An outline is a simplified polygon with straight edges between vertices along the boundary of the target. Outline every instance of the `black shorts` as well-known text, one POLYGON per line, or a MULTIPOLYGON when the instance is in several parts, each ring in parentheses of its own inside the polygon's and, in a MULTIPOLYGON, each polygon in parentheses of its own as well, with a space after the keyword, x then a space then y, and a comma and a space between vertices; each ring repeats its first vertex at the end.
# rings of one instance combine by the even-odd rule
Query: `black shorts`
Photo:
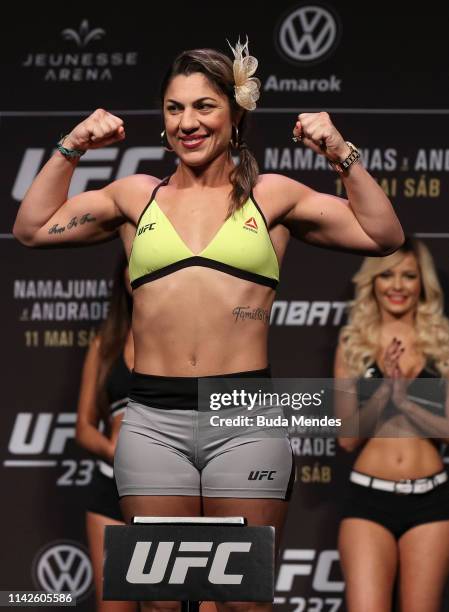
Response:
POLYGON ((407 531, 415 526, 431 522, 449 520, 449 480, 424 494, 400 494, 378 490, 350 482, 349 481, 341 518, 360 518, 372 521, 381 525, 387 529, 398 539, 407 531))
POLYGON ((109 518, 119 521, 125 522, 120 509, 119 498, 114 477, 107 476, 100 472, 98 468, 94 472, 92 480, 89 489, 89 494, 88 498, 87 511, 102 515, 109 518))

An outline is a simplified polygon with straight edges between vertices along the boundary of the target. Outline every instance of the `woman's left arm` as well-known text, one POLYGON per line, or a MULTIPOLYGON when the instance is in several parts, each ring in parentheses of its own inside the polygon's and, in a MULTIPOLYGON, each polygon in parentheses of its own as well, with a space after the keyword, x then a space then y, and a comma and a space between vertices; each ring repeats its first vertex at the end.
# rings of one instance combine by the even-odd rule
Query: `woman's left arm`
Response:
MULTIPOLYGON (((358 160, 340 175, 348 196, 347 200, 334 196, 317 192, 291 179, 284 181, 284 189, 289 189, 291 197, 289 209, 282 220, 294 236, 318 245, 340 249, 346 249, 372 255, 385 255, 394 251, 401 246, 404 240, 404 233, 390 201, 382 189, 358 160)), ((331 162, 340 164, 352 151, 333 124, 328 113, 300 113, 293 133, 305 145, 318 154, 324 155, 331 162)))

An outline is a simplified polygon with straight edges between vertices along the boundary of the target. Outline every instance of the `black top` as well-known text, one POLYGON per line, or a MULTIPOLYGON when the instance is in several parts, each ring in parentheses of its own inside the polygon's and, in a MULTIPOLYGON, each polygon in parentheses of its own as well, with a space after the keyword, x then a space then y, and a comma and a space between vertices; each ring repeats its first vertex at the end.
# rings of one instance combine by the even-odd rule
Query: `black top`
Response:
POLYGON ((131 380, 131 372, 125 363, 123 351, 122 351, 113 365, 106 381, 106 392, 108 397, 110 408, 110 416, 113 417, 125 409, 127 403, 131 380))
MULTIPOLYGON (((409 384, 407 388, 407 397, 413 402, 432 413, 439 416, 444 416, 445 412, 446 382, 439 373, 431 362, 427 362, 420 372, 409 384), (434 382, 429 381, 433 378, 434 382)), ((366 401, 379 387, 384 376, 377 362, 374 362, 367 367, 362 377, 357 380, 357 390, 360 401, 366 401)), ((390 399, 384 409, 382 415, 384 422, 401 412, 390 399)))

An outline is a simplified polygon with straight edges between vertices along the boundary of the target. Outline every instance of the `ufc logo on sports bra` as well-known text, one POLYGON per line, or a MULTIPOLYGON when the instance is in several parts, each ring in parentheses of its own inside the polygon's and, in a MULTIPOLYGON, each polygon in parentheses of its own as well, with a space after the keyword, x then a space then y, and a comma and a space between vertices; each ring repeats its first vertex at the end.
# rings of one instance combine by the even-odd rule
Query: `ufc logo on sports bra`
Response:
MULTIPOLYGON (((144 572, 152 542, 148 541, 137 541, 126 577, 127 582, 134 584, 159 584, 163 581, 172 557, 174 561, 168 582, 170 584, 184 584, 189 568, 202 568, 207 566, 210 559, 212 560, 208 576, 209 584, 231 584, 238 585, 242 583, 243 574, 225 574, 226 569, 231 553, 248 553, 252 547, 252 542, 223 542, 218 545, 214 554, 203 556, 181 556, 173 555, 174 541, 159 541, 155 555, 149 571, 144 572)), ((213 542, 181 542, 179 544, 178 552, 182 553, 189 552, 204 552, 208 553, 212 550, 213 542)))
POLYGON ((139 236, 148 230, 153 230, 156 224, 154 221, 153 223, 147 224, 143 226, 138 230, 138 234, 139 236))

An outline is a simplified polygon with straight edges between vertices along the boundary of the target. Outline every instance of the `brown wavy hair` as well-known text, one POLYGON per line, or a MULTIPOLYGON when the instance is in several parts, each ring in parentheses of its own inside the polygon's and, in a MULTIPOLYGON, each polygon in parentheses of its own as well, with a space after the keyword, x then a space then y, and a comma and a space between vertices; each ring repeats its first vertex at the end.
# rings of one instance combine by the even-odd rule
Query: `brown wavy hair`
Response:
POLYGON ((398 264, 407 254, 412 253, 416 258, 420 274, 422 289, 415 316, 415 327, 417 339, 417 347, 427 359, 431 360, 442 376, 449 375, 449 320, 444 315, 444 305, 442 288, 439 282, 432 255, 422 241, 407 237, 402 247, 394 253, 385 257, 366 257, 352 280, 355 285, 355 298, 351 304, 348 324, 341 329, 340 338, 344 360, 352 376, 360 376, 368 365, 377 359, 381 323, 380 312, 374 292, 374 281, 376 276, 398 264))
POLYGON ((101 326, 98 333, 100 366, 98 372, 96 392, 96 402, 98 413, 106 428, 107 433, 109 430, 109 405, 106 388, 106 382, 111 369, 124 348, 131 325, 132 315, 132 298, 128 293, 124 276, 128 263, 125 253, 122 253, 117 263, 113 279, 113 284, 107 317, 101 326))
POLYGON ((259 171, 256 159, 249 149, 244 137, 247 126, 247 111, 236 103, 234 92, 234 85, 233 62, 229 57, 218 51, 211 49, 197 49, 185 51, 177 56, 172 65, 167 72, 161 84, 160 95, 162 106, 166 91, 171 81, 175 76, 182 75, 188 76, 195 73, 200 73, 204 75, 215 90, 219 93, 226 95, 229 101, 231 112, 231 116, 234 120, 242 113, 237 125, 238 131, 238 140, 235 144, 240 157, 240 163, 230 172, 229 179, 232 185, 230 196, 231 201, 228 211, 228 217, 241 208, 248 199, 252 190, 257 183, 259 171))

